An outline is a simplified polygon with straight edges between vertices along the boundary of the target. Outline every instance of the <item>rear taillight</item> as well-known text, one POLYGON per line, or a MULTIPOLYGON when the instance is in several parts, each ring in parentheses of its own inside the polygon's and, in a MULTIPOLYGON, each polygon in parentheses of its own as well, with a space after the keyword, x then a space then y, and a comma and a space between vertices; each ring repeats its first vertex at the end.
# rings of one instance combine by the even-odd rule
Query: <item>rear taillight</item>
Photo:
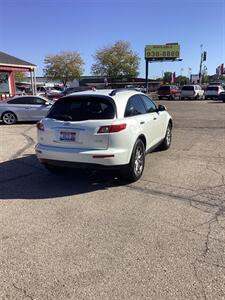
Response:
POLYGON ((122 130, 126 129, 126 124, 114 124, 116 125, 112 125, 102 126, 100 127, 97 133, 99 134, 102 133, 113 133, 122 131, 122 130))
POLYGON ((40 121, 38 122, 37 122, 36 126, 38 130, 43 131, 44 131, 44 126, 42 122, 40 121))

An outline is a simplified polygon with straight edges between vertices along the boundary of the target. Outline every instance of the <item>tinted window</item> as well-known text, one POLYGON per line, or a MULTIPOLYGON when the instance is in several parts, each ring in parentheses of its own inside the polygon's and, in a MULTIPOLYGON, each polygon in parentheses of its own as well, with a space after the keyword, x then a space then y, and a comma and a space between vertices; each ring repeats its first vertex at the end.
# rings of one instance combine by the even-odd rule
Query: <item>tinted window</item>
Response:
POLYGON ((87 120, 92 119, 113 119, 115 116, 115 110, 112 103, 108 100, 104 98, 87 96, 85 97, 70 97, 63 99, 58 100, 54 105, 47 116, 48 118, 52 118, 60 120, 77 121, 87 120))
POLYGON ((155 112, 157 108, 154 102, 151 101, 148 97, 144 95, 140 95, 140 96, 142 99, 146 108, 147 113, 154 112, 155 112))
POLYGON ((207 92, 209 90, 214 91, 218 91, 219 87, 215 86, 211 86, 207 87, 207 92))
POLYGON ((8 101, 8 103, 13 104, 30 104, 30 99, 29 101, 30 97, 19 97, 8 101))
POLYGON ((159 91, 169 91, 170 90, 170 86, 160 86, 159 89, 159 91))
POLYGON ((140 99, 139 95, 134 95, 136 96, 132 96, 128 101, 125 111, 125 117, 133 116, 141 114, 145 114, 146 112, 146 110, 143 103, 141 97, 140 99))
POLYGON ((183 86, 182 89, 184 91, 193 91, 194 90, 194 86, 183 86))
POLYGON ((30 104, 35 105, 44 105, 46 101, 41 98, 35 97, 30 97, 30 104))

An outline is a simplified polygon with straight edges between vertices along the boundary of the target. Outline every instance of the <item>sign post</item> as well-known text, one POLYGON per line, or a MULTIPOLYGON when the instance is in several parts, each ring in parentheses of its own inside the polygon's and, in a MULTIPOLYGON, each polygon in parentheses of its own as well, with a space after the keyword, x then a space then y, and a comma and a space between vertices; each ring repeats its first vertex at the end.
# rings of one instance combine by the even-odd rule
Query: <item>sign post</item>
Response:
POLYGON ((146 71, 145 82, 146 91, 148 94, 148 71, 149 63, 156 62, 175 61, 181 61, 180 56, 180 45, 177 43, 166 43, 168 44, 160 45, 146 45, 145 48, 146 71))

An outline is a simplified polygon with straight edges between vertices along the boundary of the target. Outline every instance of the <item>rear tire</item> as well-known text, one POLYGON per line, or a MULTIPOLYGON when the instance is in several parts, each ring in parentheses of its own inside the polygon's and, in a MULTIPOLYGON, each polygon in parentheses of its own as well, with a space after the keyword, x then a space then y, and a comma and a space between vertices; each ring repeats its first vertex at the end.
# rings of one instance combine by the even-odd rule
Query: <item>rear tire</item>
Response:
POLYGON ((12 112, 5 112, 4 114, 3 112, 2 118, 1 118, 4 124, 7 125, 12 125, 16 123, 17 122, 17 118, 15 114, 12 112))
POLYGON ((124 179, 125 179, 129 182, 134 182, 140 179, 143 173, 144 168, 145 164, 145 147, 141 139, 138 139, 135 144, 133 150, 131 157, 130 162, 123 175, 124 179))
POLYGON ((159 145, 160 150, 166 150, 170 148, 172 140, 172 125, 170 122, 167 127, 166 134, 164 139, 160 145, 160 147, 159 145))

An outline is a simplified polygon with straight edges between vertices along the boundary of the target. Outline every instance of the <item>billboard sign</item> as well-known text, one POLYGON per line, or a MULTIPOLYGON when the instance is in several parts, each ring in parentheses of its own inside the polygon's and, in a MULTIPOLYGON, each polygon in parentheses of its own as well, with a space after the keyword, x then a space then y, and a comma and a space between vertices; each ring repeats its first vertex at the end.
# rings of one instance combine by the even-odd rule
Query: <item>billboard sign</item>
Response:
POLYGON ((191 74, 191 77, 190 78, 192 83, 195 84, 199 83, 200 79, 200 78, 199 74, 191 74))
POLYGON ((152 60, 165 60, 176 59, 180 57, 180 45, 177 43, 166 43, 168 44, 160 45, 146 45, 145 48, 145 59, 152 60))

